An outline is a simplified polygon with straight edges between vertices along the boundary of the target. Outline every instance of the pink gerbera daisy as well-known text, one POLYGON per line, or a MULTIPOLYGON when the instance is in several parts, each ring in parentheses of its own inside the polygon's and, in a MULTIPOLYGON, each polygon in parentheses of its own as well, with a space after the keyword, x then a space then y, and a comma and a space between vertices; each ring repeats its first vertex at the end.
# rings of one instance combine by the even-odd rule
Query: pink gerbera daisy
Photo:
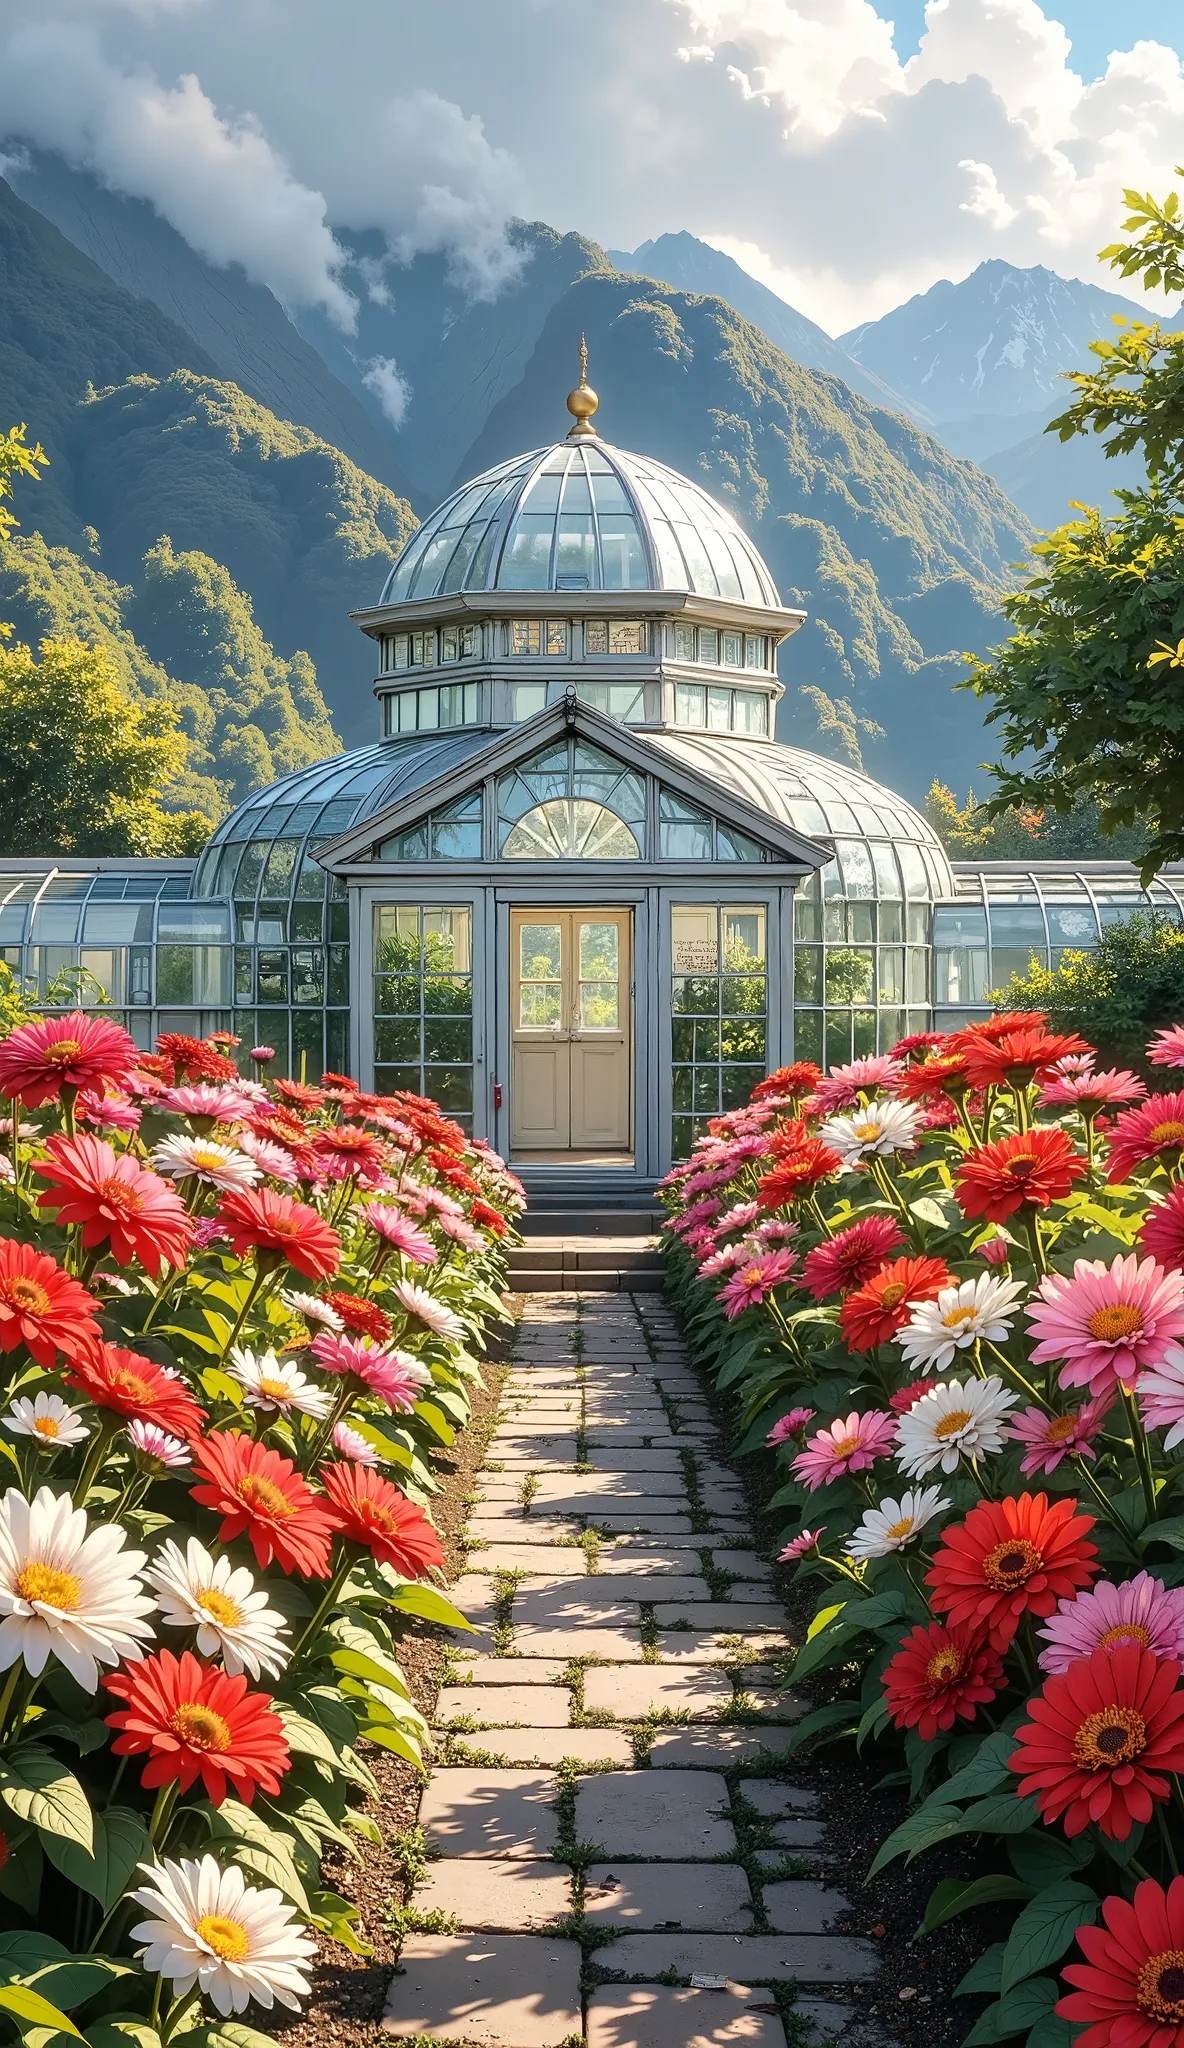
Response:
POLYGON ((932 1377, 926 1377, 915 1381, 899 1389, 890 1395, 888 1404, 893 1414, 897 1416, 908 1413, 924 1396, 933 1391, 938 1381, 932 1377))
POLYGON ((1125 1181, 1136 1166, 1157 1160, 1169 1165, 1174 1164, 1184 1151, 1184 1092, 1152 1095, 1146 1102, 1119 1115, 1108 1137, 1110 1151, 1107 1178, 1112 1183, 1125 1181))
POLYGON ((1035 1302, 1027 1308, 1033 1336, 1038 1339, 1031 1356, 1036 1364, 1062 1360, 1061 1386, 1088 1386, 1093 1395, 1111 1392, 1119 1381, 1129 1386, 1141 1372, 1161 1363, 1167 1343, 1184 1332, 1184 1273, 1166 1272, 1151 1258, 1141 1260, 1133 1253, 1117 1256, 1108 1267, 1103 1261, 1076 1260, 1072 1276, 1050 1274, 1041 1279, 1035 1302))
POLYGON ((766 1436, 766 1443, 771 1447, 776 1447, 800 1435, 809 1422, 813 1420, 816 1412, 812 1407, 800 1406, 792 1409, 778 1420, 766 1436))
POLYGON ((1184 1184, 1175 1184, 1163 1201, 1153 1204, 1145 1214, 1137 1236, 1140 1250, 1155 1259, 1164 1268, 1178 1271, 1184 1268, 1184 1184))
POLYGON ((369 1203, 362 1212, 363 1219, 376 1234, 383 1245, 421 1265, 430 1265, 436 1263, 438 1255, 432 1240, 407 1217, 394 1208, 377 1203, 369 1203))
POLYGON ((1078 1658, 1087 1658, 1100 1649, 1112 1654, 1117 1649, 1131 1646, 1152 1652, 1158 1658, 1184 1662, 1184 1588, 1167 1589, 1162 1582, 1144 1571, 1120 1585, 1103 1582, 1060 1603, 1056 1611, 1037 1630, 1048 1646, 1040 1653, 1039 1664, 1048 1673, 1062 1673, 1078 1658))
POLYGON ((300 1177, 296 1160, 286 1148, 245 1128, 236 1134, 236 1141, 240 1147, 256 1164, 264 1175, 288 1187, 296 1185, 300 1177))
POLYGON ((750 1306, 759 1305, 793 1270, 795 1261, 792 1252, 783 1250, 758 1256, 737 1271, 717 1294, 728 1320, 734 1320, 750 1306))
POLYGON ((1103 1107, 1137 1102, 1147 1095, 1146 1086, 1137 1076, 1126 1070, 1111 1069, 1098 1072, 1052 1073, 1042 1085, 1039 1100, 1043 1106, 1075 1108, 1090 1116, 1103 1107))
POLYGON ((122 1089, 140 1054, 127 1032, 106 1020, 79 1013, 36 1020, 17 1027, 0 1043, 0 1092, 31 1109, 59 1099, 64 1090, 72 1098, 80 1089, 101 1089, 107 1081, 122 1089))
POLYGON ((1051 1474, 1067 1455, 1082 1455, 1094 1460, 1097 1454, 1092 1447, 1111 1404, 1111 1397, 1104 1396, 1064 1415, 1050 1415, 1036 1407, 1030 1407, 1013 1416, 1004 1434, 1028 1447, 1021 1461, 1021 1472, 1026 1476, 1036 1473, 1051 1474))
POLYGON ((778 1555, 778 1561, 784 1563, 796 1562, 813 1550, 817 1549, 825 1532, 825 1527, 814 1530, 805 1530, 789 1542, 778 1555))
POLYGON ((314 1338, 310 1347, 312 1354, 324 1369, 336 1375, 351 1377, 360 1389, 383 1401, 392 1412, 410 1412, 424 1387, 431 1384, 431 1370, 408 1353, 391 1348, 372 1346, 355 1338, 325 1330, 314 1338))
POLYGON ((461 1214, 456 1215, 439 1215, 436 1220, 436 1226, 442 1234, 465 1250, 472 1251, 481 1245, 480 1232, 461 1214))
POLYGON ((340 1454, 353 1462, 375 1467, 379 1462, 378 1454, 362 1435, 342 1420, 333 1427, 332 1438, 333 1446, 340 1454))
POLYGON ((827 1077, 816 1084, 809 1106, 820 1114, 827 1114, 852 1106, 861 1092, 866 1094, 893 1093, 902 1070, 901 1064, 889 1054, 864 1057, 847 1064, 832 1066, 827 1077))
POLYGON ((757 1248, 749 1241, 742 1241, 712 1252, 702 1259, 698 1267, 699 1276, 704 1279, 713 1279, 751 1260, 757 1248))
POLYGON ((1146 1050, 1149 1062, 1153 1065, 1167 1067, 1184 1067, 1184 1025, 1173 1025, 1155 1033, 1146 1050))
POLYGON ((887 1412, 872 1410, 861 1413, 853 1410, 846 1418, 840 1417, 826 1429, 815 1434, 792 1462, 792 1473, 812 1491, 845 1475, 870 1468, 876 1459, 889 1455, 895 1447, 897 1432, 896 1418, 887 1412))
POLYGON ((748 1226, 756 1221, 761 1212, 759 1204, 753 1200, 735 1205, 719 1218, 715 1226, 716 1238, 728 1233, 746 1230, 748 1226))

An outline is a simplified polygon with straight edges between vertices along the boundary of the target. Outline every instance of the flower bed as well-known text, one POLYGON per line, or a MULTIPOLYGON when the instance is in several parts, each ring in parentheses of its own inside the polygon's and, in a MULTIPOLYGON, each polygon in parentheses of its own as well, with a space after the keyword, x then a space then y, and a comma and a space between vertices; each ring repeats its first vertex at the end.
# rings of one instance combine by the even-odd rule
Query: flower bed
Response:
POLYGON ((698 1356, 740 1408, 741 1451, 775 1460, 781 1482, 771 1505, 786 1512, 782 1559, 818 1589, 814 1615, 790 1676, 826 1695, 798 1726, 798 1742, 882 1744, 911 1784, 912 1811, 879 1848, 868 1874, 962 1836, 976 1838, 996 1868, 933 1888, 921 1932, 990 1905, 1011 1919, 957 1987, 992 2000, 966 2033, 966 2048, 1024 2038, 1031 2048, 1184 2048, 1184 1174, 1184 1098, 1167 1070, 1184 1066, 1184 1026, 1157 1034, 1147 1060, 1168 1086, 1154 1093, 1133 1073, 1097 1070, 1093 1049, 1034 1014, 1012 1014, 946 1036, 924 1034, 826 1075, 804 1062, 762 1081, 746 1107, 716 1119, 666 1184, 670 1278, 698 1356))
POLYGON ((363 1741, 417 1764, 426 1733, 397 1661, 401 1617, 465 1625, 433 1581, 444 1556, 430 1516, 432 1452, 466 1424, 486 1323, 504 1316, 502 1243, 524 1198, 501 1161, 420 1097, 363 1095, 346 1076, 266 1085, 269 1049, 255 1048, 250 1079, 228 1057, 238 1041, 165 1035, 150 1056, 107 1020, 78 1014, 22 1024, 0 1043, 0 1093, 9 1099, 0 1154, 0 1348, 8 1373, 0 1429, 7 1488, 0 1499, 0 2005, 45 2048, 53 2033, 82 2035, 96 2048, 208 2048, 219 2034, 246 2048, 263 2040, 236 2016, 301 2006, 317 1932, 363 1954, 350 1905, 321 1882, 326 1845, 354 1853, 376 1834, 363 1741))

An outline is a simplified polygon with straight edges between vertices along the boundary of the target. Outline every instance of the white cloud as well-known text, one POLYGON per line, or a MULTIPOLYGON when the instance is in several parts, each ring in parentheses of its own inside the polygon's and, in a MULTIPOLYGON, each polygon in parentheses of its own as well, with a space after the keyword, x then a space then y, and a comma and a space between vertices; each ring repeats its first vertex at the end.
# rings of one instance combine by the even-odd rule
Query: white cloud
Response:
POLYGON ((403 425, 411 395, 411 388, 392 357, 374 357, 363 370, 362 381, 376 396, 384 414, 396 429, 403 425))

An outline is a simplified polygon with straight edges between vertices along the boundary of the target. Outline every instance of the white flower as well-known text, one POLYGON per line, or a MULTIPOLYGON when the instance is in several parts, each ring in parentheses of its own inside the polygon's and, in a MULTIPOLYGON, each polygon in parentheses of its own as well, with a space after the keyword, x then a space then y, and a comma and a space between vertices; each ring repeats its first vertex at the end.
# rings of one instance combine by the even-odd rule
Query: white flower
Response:
POLYGON ((999 1452, 1005 1442, 1000 1424, 1016 1403, 1017 1396, 1005 1389, 1001 1380, 994 1377, 983 1380, 951 1381, 938 1385, 914 1404, 899 1420, 897 1461, 908 1477, 921 1477, 940 1466, 945 1473, 953 1473, 961 1456, 972 1458, 999 1452))
POLYGON ((126 1434, 136 1450, 168 1469, 180 1468, 192 1462, 189 1446, 156 1424, 139 1418, 135 1418, 127 1424, 126 1434))
POLYGON ((12 1408, 4 1419, 4 1426, 13 1434, 35 1437, 43 1450, 71 1446, 85 1439, 91 1433, 79 1414, 58 1395, 41 1391, 33 1398, 23 1397, 14 1401, 12 1408))
POLYGON ((156 1144, 151 1156, 152 1164, 161 1175, 173 1181, 192 1178, 223 1191, 252 1187, 262 1176, 261 1167, 241 1149, 206 1137, 173 1135, 156 1144))
POLYGON ((410 1280, 400 1280, 395 1283, 392 1291, 407 1316, 418 1322, 435 1335, 452 1340, 460 1340, 465 1334, 464 1325, 454 1313, 425 1289, 410 1280))
POLYGON ((333 1427, 332 1441, 336 1450, 350 1461, 369 1466, 375 1466, 380 1462, 378 1454, 362 1435, 342 1420, 333 1427))
POLYGON ((199 1654, 211 1658, 220 1652, 227 1672, 234 1677, 244 1670, 257 1680, 264 1672, 274 1678, 282 1672, 290 1652, 285 1619, 268 1604, 266 1593, 258 1589, 248 1568, 233 1565, 225 1552, 214 1559, 196 1538, 189 1538, 184 1553, 173 1539, 166 1541, 144 1573, 145 1580, 157 1591, 157 1610, 168 1627, 197 1628, 196 1647, 199 1654))
POLYGON ((266 1411, 275 1410, 284 1415, 300 1412, 322 1420, 328 1414, 333 1402, 332 1394, 320 1387, 295 1365, 280 1362, 272 1350, 259 1354, 235 1346, 230 1355, 232 1376, 247 1389, 246 1405, 266 1411))
POLYGON ((981 1339, 996 1343, 1006 1340, 1024 1287, 1020 1282, 1003 1280, 988 1272, 943 1289, 935 1300, 917 1304, 907 1325, 899 1333, 898 1340, 907 1362, 914 1368, 931 1367, 943 1372, 953 1363, 957 1349, 964 1349, 981 1339))
POLYGON ((317 1322, 339 1335, 344 1329, 344 1322, 336 1310, 326 1301, 314 1295, 293 1290, 282 1290, 279 1297, 282 1304, 292 1313, 301 1317, 307 1322, 317 1322))
POLYGON ((42 1486, 31 1503, 15 1488, 6 1491, 0 1506, 0 1671, 22 1659, 31 1675, 39 1675, 52 1652, 85 1690, 94 1693, 99 1681, 98 1665, 140 1660, 142 1639, 153 1637, 152 1626, 142 1618, 153 1609, 136 1576, 145 1562, 145 1553, 124 1550, 126 1530, 114 1524, 101 1524, 88 1531, 86 1514, 69 1499, 42 1486))
POLYGON ((928 1522, 952 1505, 942 1494, 940 1484, 920 1490, 905 1492, 899 1500, 885 1498, 879 1507, 867 1510, 847 1546, 847 1554, 853 1561, 881 1557, 903 1548, 913 1541, 928 1522))
POLYGON ((914 1106, 891 1098, 880 1098, 847 1115, 832 1117, 821 1125, 818 1135, 850 1167, 871 1156, 889 1156, 898 1152, 915 1149, 918 1133, 923 1125, 923 1112, 914 1106))
POLYGON ((242 2013, 252 1999, 268 2010, 277 2002, 298 2012, 300 1996, 308 1994, 307 1970, 316 1948, 278 1889, 249 1886, 239 1865, 221 1869, 211 1854, 198 1860, 165 1860, 161 1865, 140 1864, 150 1882, 130 1895, 153 1916, 131 1928, 132 1939, 146 1944, 139 1952, 146 1973, 168 1978, 175 1996, 183 1996, 196 1986, 221 2014, 242 2013))

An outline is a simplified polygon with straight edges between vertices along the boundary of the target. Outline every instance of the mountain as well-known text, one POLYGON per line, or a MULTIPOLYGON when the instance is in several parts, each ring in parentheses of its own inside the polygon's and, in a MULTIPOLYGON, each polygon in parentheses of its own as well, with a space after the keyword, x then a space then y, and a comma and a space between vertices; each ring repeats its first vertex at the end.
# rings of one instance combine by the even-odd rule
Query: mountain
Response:
POLYGON ((929 424, 929 414, 864 366, 819 327, 754 278, 727 255, 683 230, 647 241, 632 252, 609 250, 608 260, 620 270, 646 276, 685 292, 720 297, 786 354, 804 366, 841 378, 851 389, 879 404, 929 424))
POLYGON ((596 419, 607 439, 648 452, 689 475, 734 509, 765 555, 786 601, 806 607, 811 619, 784 649, 781 738, 853 756, 855 719, 870 718, 886 728, 886 738, 863 746, 868 769, 917 799, 935 774, 966 784, 989 751, 976 701, 950 690, 965 672, 959 650, 984 647, 1003 634, 998 600, 1029 540, 1028 527, 997 485, 898 413, 873 406, 837 379, 803 368, 718 298, 692 295, 634 277, 590 271, 571 285, 548 317, 519 384, 499 402, 456 471, 458 481, 539 441, 544 424, 556 423, 581 331, 586 333, 601 405, 596 419), (824 691, 829 713, 805 692, 824 691))

